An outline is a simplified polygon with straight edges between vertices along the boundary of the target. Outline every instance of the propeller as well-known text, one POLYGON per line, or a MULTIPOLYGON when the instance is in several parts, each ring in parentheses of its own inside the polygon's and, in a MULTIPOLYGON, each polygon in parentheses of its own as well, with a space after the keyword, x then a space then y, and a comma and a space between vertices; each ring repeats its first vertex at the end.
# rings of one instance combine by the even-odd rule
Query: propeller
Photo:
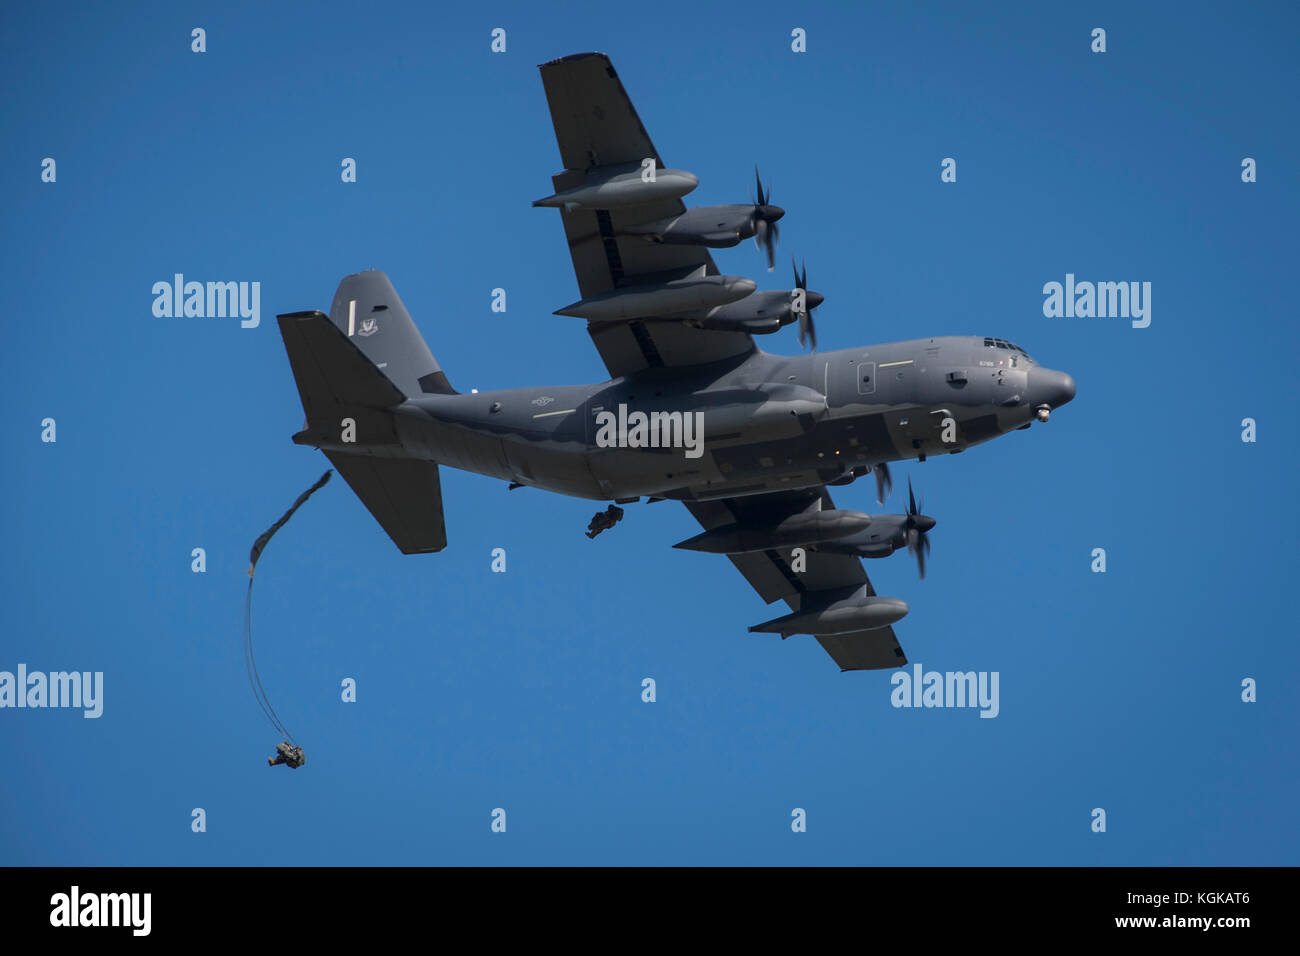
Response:
POLYGON ((754 209, 751 216, 756 246, 766 252, 769 272, 774 270, 775 247, 779 239, 779 231, 776 223, 785 213, 784 209, 770 204, 770 190, 765 191, 759 175, 757 166, 755 166, 756 192, 753 198, 754 209))
POLYGON ((908 551, 916 556, 920 578, 925 579, 925 561, 930 549, 930 542, 926 534, 937 524, 934 519, 922 514, 915 498, 909 476, 908 484, 909 490, 909 499, 906 528, 906 544, 908 551))
POLYGON ((810 343, 812 350, 816 352, 817 344, 816 333, 812 315, 812 311, 824 301, 824 297, 819 293, 807 291, 806 262, 804 262, 802 272, 794 265, 794 261, 792 256, 792 267, 794 271, 794 278, 795 288, 804 291, 804 307, 800 310, 794 310, 799 323, 799 340, 802 347, 806 342, 810 343))
POLYGON ((883 505, 887 496, 892 490, 892 479, 887 462, 883 462, 872 467, 872 469, 875 474, 878 504, 883 505))

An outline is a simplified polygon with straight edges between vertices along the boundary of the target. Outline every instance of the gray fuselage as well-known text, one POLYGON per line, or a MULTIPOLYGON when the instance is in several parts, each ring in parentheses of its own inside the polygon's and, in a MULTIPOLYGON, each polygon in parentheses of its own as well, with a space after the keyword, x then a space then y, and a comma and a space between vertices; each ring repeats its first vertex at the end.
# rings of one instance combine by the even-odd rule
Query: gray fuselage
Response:
POLYGON ((1027 425, 1073 398, 1075 386, 1068 374, 1043 368, 1010 342, 982 337, 939 337, 789 357, 758 351, 726 361, 691 368, 651 369, 596 385, 542 387, 414 397, 394 410, 401 449, 372 449, 374 454, 411 455, 452 467, 571 496, 601 500, 629 500, 644 496, 699 500, 849 482, 879 463, 957 452, 1027 425), (702 438, 698 448, 612 447, 601 441, 601 413, 617 413, 622 405, 625 418, 635 412, 701 416, 702 438))

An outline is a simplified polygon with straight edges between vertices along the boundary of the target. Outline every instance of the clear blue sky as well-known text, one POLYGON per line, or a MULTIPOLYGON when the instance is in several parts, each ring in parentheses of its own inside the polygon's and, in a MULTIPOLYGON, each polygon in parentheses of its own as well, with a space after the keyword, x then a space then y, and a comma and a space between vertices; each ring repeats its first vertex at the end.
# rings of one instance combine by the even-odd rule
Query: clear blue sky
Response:
MULTIPOLYGON (((681 6, 572 4, 560 20, 538 5, 6 4, 0 16, 0 191, 5 307, 0 669, 104 671, 104 714, 0 709, 0 864, 702 863, 715 864, 1297 864, 1296 430, 1297 16, 1291 5, 873 5, 752 3, 681 6), (387 271, 454 385, 462 390, 602 381, 605 371, 579 320, 550 315, 577 295, 558 214, 531 207, 560 165, 536 64, 591 48, 609 52, 665 161, 701 177, 693 204, 747 200, 755 161, 783 207, 781 259, 806 256, 824 350, 939 334, 1001 335, 1078 380, 1078 398, 1051 421, 949 459, 894 466, 898 485, 910 474, 938 525, 926 581, 904 555, 867 565, 877 590, 912 604, 897 632, 911 659, 932 669, 1000 672, 1000 714, 891 708, 889 672, 841 674, 812 639, 755 637, 745 627, 773 615, 725 559, 669 549, 699 528, 679 505, 631 506, 620 527, 592 542, 582 534, 594 505, 443 469, 450 547, 438 556, 402 557, 341 480, 329 484, 272 542, 259 568, 255 634, 266 688, 309 756, 303 771, 264 766, 277 739, 250 695, 239 644, 249 544, 329 463, 289 440, 303 418, 273 314, 328 306, 339 277, 371 265, 387 271), (178 271, 193 279, 260 281, 262 323, 153 317, 151 286, 178 271), (1043 317, 1041 287, 1065 277, 1152 282, 1153 324, 1043 317), (489 53, 491 28, 508 30, 508 53, 489 53), (789 52, 791 28, 807 29, 808 53, 789 52), (341 158, 357 159, 359 182, 340 183, 341 158), (958 160, 957 184, 939 182, 942 158, 958 160), (1095 26, 1108 30, 1108 53, 1088 51, 1095 26), (190 53, 192 27, 207 29, 207 53, 190 53), (1258 443, 1240 441, 1242 418, 1258 419, 1258 443), (494 547, 507 549, 508 573, 489 572, 494 547), (1258 160, 1258 183, 1239 181, 1245 156, 1258 160), (1108 833, 1090 832, 1092 808, 1108 811, 1108 833), (489 832, 494 807, 507 809, 507 834, 489 832), (358 680, 358 702, 340 702, 342 678, 358 680), (508 289, 508 313, 488 309, 496 286, 508 289), (1108 573, 1089 572, 1095 547, 1107 549, 1108 573), (641 678, 657 680, 658 702, 640 701, 641 678), (207 573, 190 572, 193 547, 207 549, 207 573), (44 417, 57 420, 57 444, 39 441, 44 417), (57 183, 40 182, 42 158, 57 160, 57 183), (1245 677, 1258 680, 1258 703, 1240 702, 1245 677), (808 832, 790 832, 794 807, 807 810, 808 832), (207 833, 190 832, 194 807, 206 809, 207 833)), ((717 254, 723 269, 781 288, 748 244, 717 254)), ((841 506, 876 511, 871 480, 835 492, 841 506)), ((799 348, 789 329, 760 343, 788 355, 799 348)))

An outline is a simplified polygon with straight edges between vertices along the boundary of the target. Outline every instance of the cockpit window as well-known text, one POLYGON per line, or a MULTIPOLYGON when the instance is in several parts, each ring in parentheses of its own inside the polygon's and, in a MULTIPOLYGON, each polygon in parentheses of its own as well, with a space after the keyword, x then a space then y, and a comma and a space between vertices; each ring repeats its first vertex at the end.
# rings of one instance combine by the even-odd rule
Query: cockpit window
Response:
POLYGON ((1023 348, 1015 344, 1003 339, 992 337, 984 337, 983 342, 984 347, 1008 350, 1016 352, 1031 364, 1036 364, 1023 348))

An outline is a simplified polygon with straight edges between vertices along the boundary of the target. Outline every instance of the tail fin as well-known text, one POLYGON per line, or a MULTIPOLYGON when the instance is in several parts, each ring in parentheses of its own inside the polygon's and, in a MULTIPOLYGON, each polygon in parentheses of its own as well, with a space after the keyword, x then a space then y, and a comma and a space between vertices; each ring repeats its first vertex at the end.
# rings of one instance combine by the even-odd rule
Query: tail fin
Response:
POLYGON ((386 274, 380 271, 369 270, 344 277, 337 289, 330 312, 331 321, 408 398, 424 393, 455 394, 386 274))
POLYGON ((307 418, 307 426, 293 438, 296 443, 315 446, 324 451, 358 497, 404 554, 441 551, 447 543, 438 467, 434 462, 406 457, 390 410, 420 393, 454 393, 385 274, 368 271, 346 277, 340 284, 329 316, 316 311, 278 315, 280 329, 307 418), (345 438, 340 429, 350 419, 354 437, 345 438))

